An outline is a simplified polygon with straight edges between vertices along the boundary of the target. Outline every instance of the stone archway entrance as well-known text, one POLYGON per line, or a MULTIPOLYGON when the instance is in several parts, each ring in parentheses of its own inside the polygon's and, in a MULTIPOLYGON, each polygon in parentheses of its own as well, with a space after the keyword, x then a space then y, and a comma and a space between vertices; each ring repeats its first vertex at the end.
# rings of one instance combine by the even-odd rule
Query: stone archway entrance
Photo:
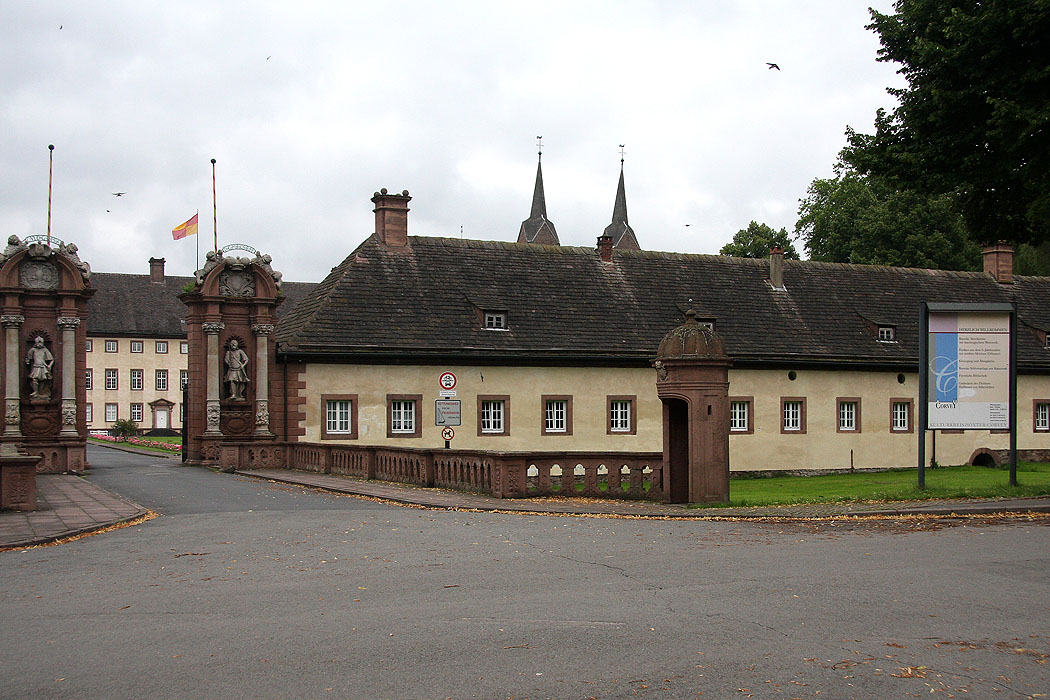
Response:
POLYGON ((729 498, 729 437, 728 370, 731 363, 722 340, 711 330, 697 322, 695 312, 690 310, 684 323, 666 335, 660 345, 654 365, 657 371, 657 390, 663 405, 663 427, 664 461, 667 479, 666 491, 669 502, 727 502, 729 498))
POLYGON ((665 462, 667 470, 667 497, 669 502, 680 503, 689 501, 689 424, 688 417, 689 407, 687 402, 680 399, 668 398, 663 400, 663 411, 665 431, 665 462))

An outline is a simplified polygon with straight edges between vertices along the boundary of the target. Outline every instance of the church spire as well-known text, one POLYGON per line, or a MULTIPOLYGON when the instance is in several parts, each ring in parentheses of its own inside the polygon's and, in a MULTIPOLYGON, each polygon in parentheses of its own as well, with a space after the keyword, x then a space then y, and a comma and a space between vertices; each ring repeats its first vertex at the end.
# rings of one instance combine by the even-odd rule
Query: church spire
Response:
POLYGON ((522 222, 517 242, 551 245, 561 245, 553 223, 547 219, 542 174, 542 136, 537 136, 538 152, 538 163, 530 217, 522 222))
POLYGON ((628 222, 624 178, 624 145, 621 143, 621 167, 611 224, 604 229, 603 236, 611 237, 613 248, 631 250, 640 250, 640 246, 633 230, 628 222))

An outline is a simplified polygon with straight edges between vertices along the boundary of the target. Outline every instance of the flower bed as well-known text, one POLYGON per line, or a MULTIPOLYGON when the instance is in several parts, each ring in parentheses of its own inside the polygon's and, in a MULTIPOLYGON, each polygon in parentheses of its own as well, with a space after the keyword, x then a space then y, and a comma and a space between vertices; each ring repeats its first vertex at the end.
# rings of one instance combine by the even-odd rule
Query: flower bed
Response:
POLYGON ((171 452, 181 452, 182 446, 177 443, 170 443, 150 440, 145 438, 131 437, 126 440, 108 435, 91 434, 92 439, 108 442, 129 444, 135 446, 146 447, 160 449, 171 452))

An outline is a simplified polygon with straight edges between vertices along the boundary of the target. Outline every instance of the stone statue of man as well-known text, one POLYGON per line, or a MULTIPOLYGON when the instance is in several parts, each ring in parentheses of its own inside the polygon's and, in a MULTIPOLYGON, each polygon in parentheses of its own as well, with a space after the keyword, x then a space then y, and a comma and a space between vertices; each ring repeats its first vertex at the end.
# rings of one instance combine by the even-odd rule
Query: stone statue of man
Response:
POLYGON ((32 386, 31 398, 51 399, 52 371, 54 360, 53 355, 44 345, 44 340, 42 336, 36 336, 33 346, 27 351, 26 364, 30 366, 29 376, 32 386))
POLYGON ((229 386, 229 398, 234 401, 244 401, 244 393, 249 381, 247 370, 249 360, 247 355, 239 346, 237 340, 231 339, 229 343, 229 348, 225 354, 224 361, 227 369, 225 379, 229 386))

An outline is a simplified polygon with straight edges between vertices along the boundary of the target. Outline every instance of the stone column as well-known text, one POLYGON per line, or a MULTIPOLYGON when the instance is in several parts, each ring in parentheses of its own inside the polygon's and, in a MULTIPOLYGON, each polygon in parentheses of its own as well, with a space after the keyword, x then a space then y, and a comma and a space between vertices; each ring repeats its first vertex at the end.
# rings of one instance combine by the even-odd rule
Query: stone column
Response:
POLYGON ((62 353, 61 404, 62 427, 59 435, 72 436, 77 436, 76 419, 77 412, 76 395, 76 330, 81 321, 78 317, 58 317, 57 324, 61 330, 62 353))
POLYGON ((224 322, 207 322, 202 324, 202 329, 207 336, 206 361, 206 426, 205 435, 220 435, 220 417, 221 413, 220 402, 221 367, 219 353, 219 334, 225 327, 224 322))
POLYGON ((0 319, 0 323, 4 327, 6 345, 5 372, 6 377, 5 400, 4 436, 15 437, 21 437, 20 428, 20 376, 21 358, 19 338, 19 328, 25 319, 22 315, 3 315, 0 319))
POLYGON ((259 435, 273 435, 269 430, 268 395, 268 337, 274 330, 274 324, 258 324, 251 326, 256 338, 256 376, 255 405, 256 409, 254 434, 259 435))

